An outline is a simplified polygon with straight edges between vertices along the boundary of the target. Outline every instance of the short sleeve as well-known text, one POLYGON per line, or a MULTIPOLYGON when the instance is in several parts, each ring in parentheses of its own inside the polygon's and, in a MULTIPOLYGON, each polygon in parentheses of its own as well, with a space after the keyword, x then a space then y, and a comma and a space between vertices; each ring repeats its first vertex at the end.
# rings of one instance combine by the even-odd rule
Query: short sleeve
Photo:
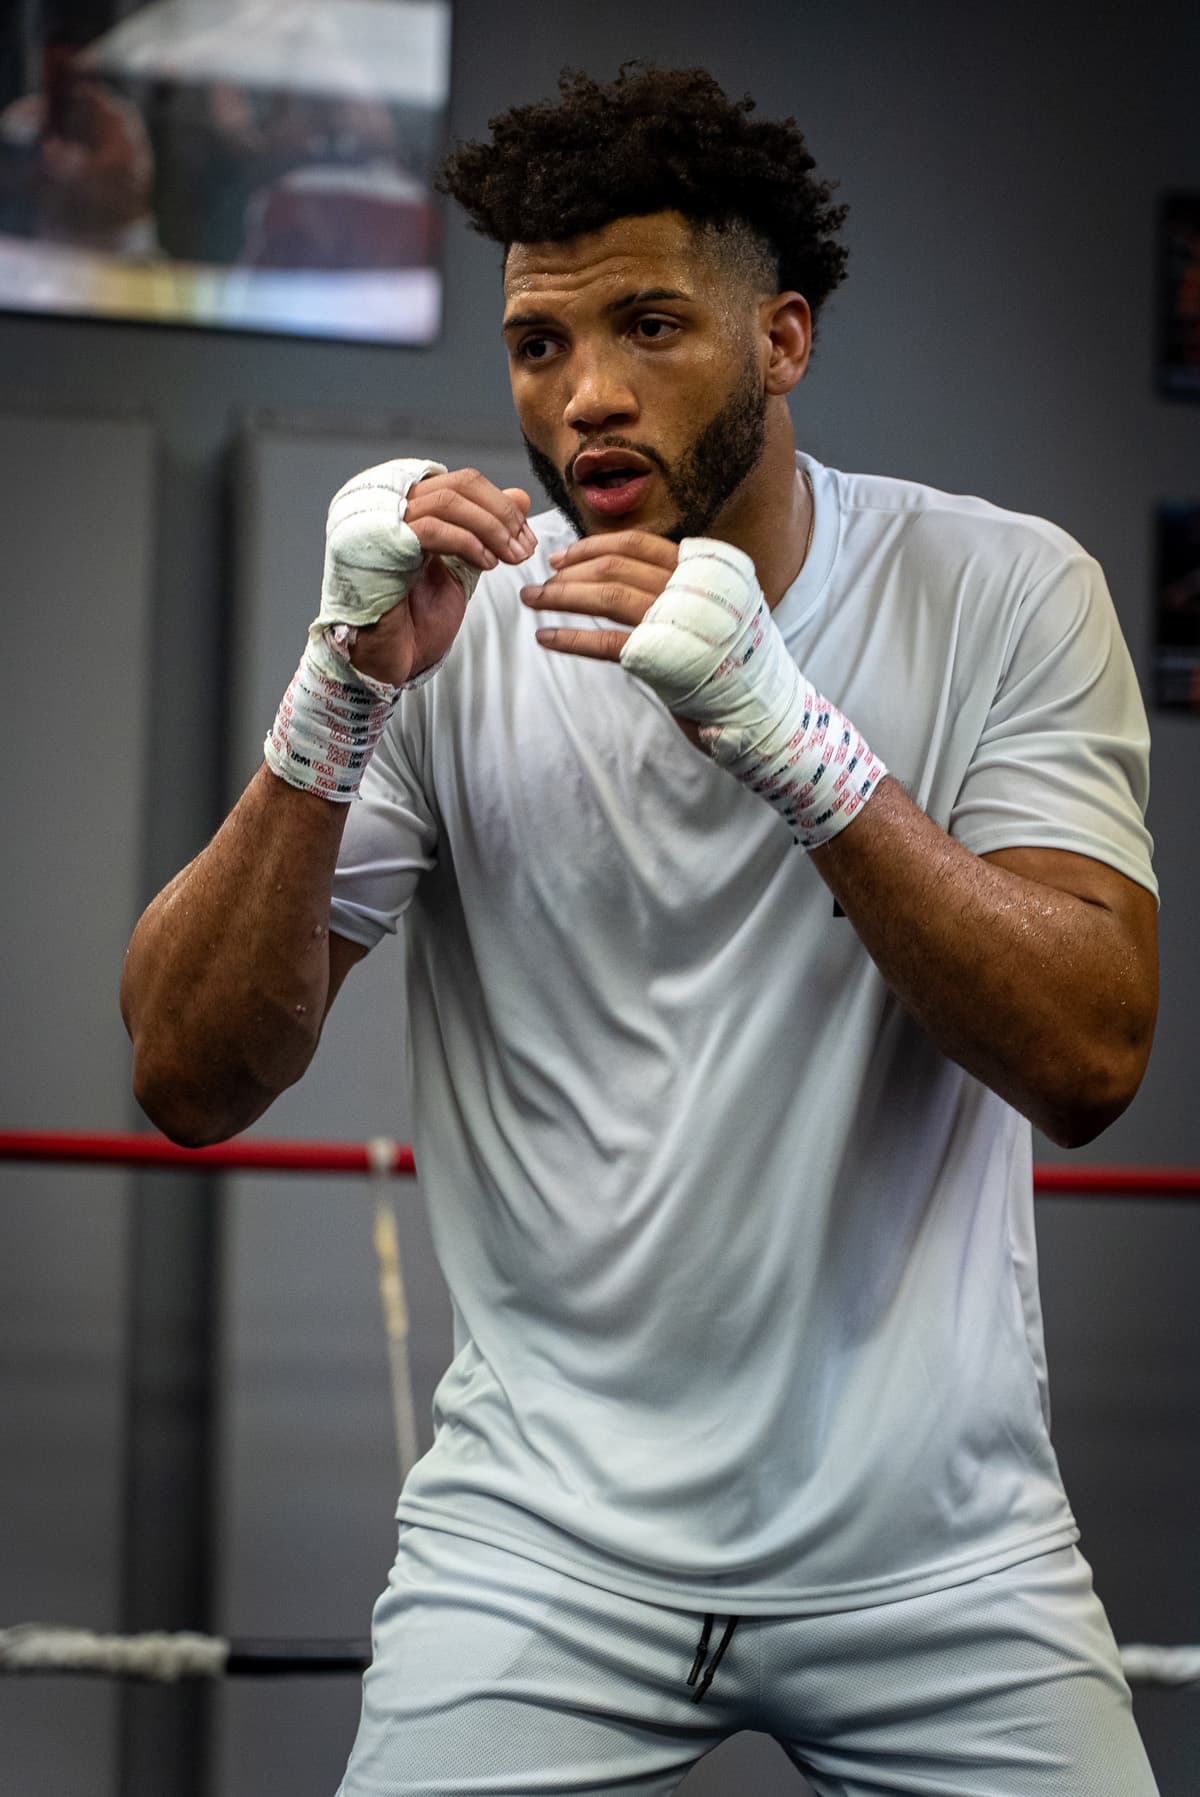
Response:
POLYGON ((334 878, 330 925, 334 932, 370 949, 387 933, 393 933, 411 901, 420 876, 432 866, 436 855, 437 829, 433 807, 414 768, 406 733, 408 707, 403 699, 364 773, 358 799, 351 804, 334 878))
POLYGON ((1053 847, 1092 857, 1157 894, 1144 815, 1148 795, 1149 729, 1135 673, 1100 565, 1080 550, 1027 590, 1017 607, 995 696, 951 813, 949 832, 978 855, 1012 847, 1053 847))

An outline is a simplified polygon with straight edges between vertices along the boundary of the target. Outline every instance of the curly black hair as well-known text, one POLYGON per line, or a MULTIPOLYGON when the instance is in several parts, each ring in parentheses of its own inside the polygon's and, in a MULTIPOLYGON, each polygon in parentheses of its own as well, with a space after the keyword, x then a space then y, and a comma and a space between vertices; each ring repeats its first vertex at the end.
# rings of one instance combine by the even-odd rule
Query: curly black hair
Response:
POLYGON ((814 318, 844 276, 847 251, 836 239, 848 209, 832 203, 833 184, 814 177, 814 160, 794 119, 753 119, 754 100, 731 101, 711 75, 700 69, 665 70, 639 62, 623 64, 615 82, 599 83, 578 70, 565 69, 559 78, 560 99, 515 107, 489 121, 493 142, 463 141, 448 154, 437 177, 438 188, 462 203, 475 230, 501 244, 561 241, 628 217, 675 209, 699 229, 714 229, 743 254, 748 230, 764 255, 754 258, 775 280, 777 290, 796 290, 807 298, 814 318))

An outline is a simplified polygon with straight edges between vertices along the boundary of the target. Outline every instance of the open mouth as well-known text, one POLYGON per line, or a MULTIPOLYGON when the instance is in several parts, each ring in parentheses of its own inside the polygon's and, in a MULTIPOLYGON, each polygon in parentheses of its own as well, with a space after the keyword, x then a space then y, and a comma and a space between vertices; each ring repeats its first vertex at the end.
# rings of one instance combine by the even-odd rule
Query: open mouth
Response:
POLYGON ((582 484, 592 488, 611 489, 627 484, 637 472, 629 468, 614 468, 598 472, 582 484))
POLYGON ((580 485, 585 504, 593 510, 608 516, 622 515, 631 512, 640 505, 650 481, 651 475, 627 471, 614 481, 591 480, 580 485))
POLYGON ((618 450, 584 452, 577 458, 573 468, 574 480, 587 505, 606 516, 634 510, 640 504, 654 470, 640 457, 618 450))

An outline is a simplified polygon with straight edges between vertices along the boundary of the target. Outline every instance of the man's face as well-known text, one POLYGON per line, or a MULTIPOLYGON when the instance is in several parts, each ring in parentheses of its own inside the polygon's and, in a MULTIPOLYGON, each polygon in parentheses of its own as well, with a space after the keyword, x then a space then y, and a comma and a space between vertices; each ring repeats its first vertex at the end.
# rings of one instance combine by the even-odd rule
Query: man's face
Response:
POLYGON ((581 534, 640 527, 676 540, 706 534, 758 462, 764 445, 766 401, 756 335, 757 299, 677 213, 621 219, 601 230, 562 244, 513 244, 505 266, 505 332, 514 400, 534 473, 581 534))

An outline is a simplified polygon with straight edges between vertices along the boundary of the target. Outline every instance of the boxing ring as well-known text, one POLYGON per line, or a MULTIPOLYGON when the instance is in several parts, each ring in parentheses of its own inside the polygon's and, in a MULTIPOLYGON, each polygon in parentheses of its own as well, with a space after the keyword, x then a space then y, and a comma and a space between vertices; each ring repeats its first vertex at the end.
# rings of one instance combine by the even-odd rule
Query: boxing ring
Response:
MULTIPOLYGON (((417 1438, 408 1359, 408 1316, 394 1212, 389 1195, 392 1181, 416 1174, 412 1148, 384 1136, 357 1142, 242 1137, 207 1148, 186 1149, 150 1132, 0 1131, 0 1162, 273 1174, 362 1175, 372 1180, 375 1193, 375 1242, 401 1480, 417 1456, 417 1438)), ((174 1683, 181 1680, 361 1673, 370 1661, 368 1641, 237 1639, 184 1631, 123 1635, 32 1623, 9 1624, 0 1616, 0 1675, 67 1674, 174 1683)), ((1082 1201, 1129 1197, 1183 1203, 1200 1199, 1200 1168, 1038 1163, 1034 1169, 1034 1192, 1082 1201)), ((1160 1645, 1131 1642, 1120 1647, 1125 1674, 1132 1687, 1200 1687, 1200 1644, 1160 1645)))

